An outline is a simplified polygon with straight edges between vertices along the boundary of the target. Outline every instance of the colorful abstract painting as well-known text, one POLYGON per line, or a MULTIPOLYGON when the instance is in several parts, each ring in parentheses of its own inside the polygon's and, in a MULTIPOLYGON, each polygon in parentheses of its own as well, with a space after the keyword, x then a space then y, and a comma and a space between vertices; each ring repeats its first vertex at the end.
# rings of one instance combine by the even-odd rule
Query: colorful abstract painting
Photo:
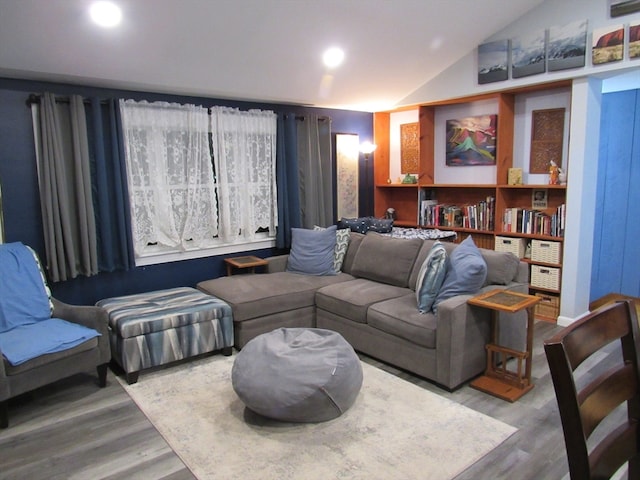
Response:
POLYGON ((447 120, 446 125, 446 166, 496 165, 496 139, 497 115, 493 115, 483 115, 463 118, 458 120, 447 120))

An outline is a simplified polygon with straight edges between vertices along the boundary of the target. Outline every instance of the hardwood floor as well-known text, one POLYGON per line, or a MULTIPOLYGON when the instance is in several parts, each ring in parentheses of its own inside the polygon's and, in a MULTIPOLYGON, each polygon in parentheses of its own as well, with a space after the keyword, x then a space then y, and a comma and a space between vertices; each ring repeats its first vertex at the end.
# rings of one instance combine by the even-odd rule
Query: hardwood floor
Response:
MULTIPOLYGON (((129 397, 110 370, 106 389, 98 389, 95 376, 79 375, 10 401, 8 429, 0 430, 0 479, 149 479, 180 480, 194 477, 129 397)), ((514 426, 520 429, 505 442, 458 476, 457 480, 499 479, 522 480, 550 480, 568 478, 564 442, 554 393, 543 349, 543 340, 559 329, 555 324, 538 321, 535 325, 534 355, 532 376, 535 388, 515 403, 506 402, 465 386, 453 392, 447 392, 425 380, 363 356, 363 361, 379 367, 426 389, 514 426)), ((145 381, 143 372, 139 381, 145 381)))

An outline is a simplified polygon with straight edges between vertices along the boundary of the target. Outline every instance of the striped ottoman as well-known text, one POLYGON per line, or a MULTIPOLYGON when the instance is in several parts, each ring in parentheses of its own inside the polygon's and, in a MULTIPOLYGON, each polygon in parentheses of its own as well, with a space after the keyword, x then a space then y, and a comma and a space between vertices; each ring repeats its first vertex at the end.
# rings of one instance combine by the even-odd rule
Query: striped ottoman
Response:
POLYGON ((96 303, 109 313, 109 331, 112 357, 124 370, 127 382, 131 384, 137 381, 140 370, 165 364, 205 353, 221 350, 224 355, 230 355, 234 344, 232 311, 230 306, 222 300, 189 287, 181 287, 170 289, 105 299, 96 303))

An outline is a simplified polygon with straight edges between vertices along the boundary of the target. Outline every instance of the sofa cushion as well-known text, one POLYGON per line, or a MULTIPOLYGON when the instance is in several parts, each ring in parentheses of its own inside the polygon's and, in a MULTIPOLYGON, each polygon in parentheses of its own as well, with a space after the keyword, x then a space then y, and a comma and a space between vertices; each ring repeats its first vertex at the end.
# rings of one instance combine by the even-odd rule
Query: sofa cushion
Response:
POLYGON ((234 323, 273 314, 315 305, 315 293, 318 288, 331 284, 353 280, 353 276, 342 273, 330 276, 317 276, 298 274, 290 272, 277 272, 268 274, 251 274, 222 277, 198 283, 197 288, 205 293, 218 297, 231 305, 233 309, 234 323))
POLYGON ((484 249, 480 249, 483 257, 487 265, 487 276, 484 285, 506 285, 515 279, 517 274, 518 268, 520 261, 517 256, 510 252, 501 252, 484 249))
POLYGON ((436 319, 433 313, 420 314, 415 307, 415 298, 412 293, 404 296, 380 302, 370 306, 367 315, 367 323, 372 327, 424 347, 434 349, 436 348, 436 319))
POLYGON ((423 243, 421 239, 399 239, 381 235, 371 231, 364 237, 356 255, 351 272, 354 276, 401 287, 407 287, 410 274, 419 251, 423 243))
POLYGON ((434 312, 437 311, 437 307, 440 302, 458 295, 469 294, 473 294, 479 291, 484 284, 487 274, 487 265, 480 251, 473 241, 472 237, 470 235, 454 249, 450 256, 445 279, 434 303, 434 312))
POLYGON ((351 272, 356 254, 363 239, 366 235, 350 231, 350 238, 346 254, 343 263, 342 267, 342 271, 345 273, 351 274, 351 272))
POLYGON ((447 259, 447 254, 444 245, 438 241, 433 245, 429 254, 422 264, 418 277, 416 287, 416 296, 419 313, 426 313, 430 311, 444 281, 446 275, 447 259))
POLYGON ((336 244, 336 226, 332 226, 322 230, 316 230, 297 228, 292 228, 292 245, 288 260, 287 271, 309 275, 333 275, 337 272, 334 269, 334 252, 336 244))
POLYGON ((385 300, 406 295, 408 293, 412 293, 409 289, 390 285, 360 278, 338 284, 334 284, 321 288, 317 291, 315 300, 317 308, 322 309, 360 323, 366 323, 367 310, 370 305, 385 300))

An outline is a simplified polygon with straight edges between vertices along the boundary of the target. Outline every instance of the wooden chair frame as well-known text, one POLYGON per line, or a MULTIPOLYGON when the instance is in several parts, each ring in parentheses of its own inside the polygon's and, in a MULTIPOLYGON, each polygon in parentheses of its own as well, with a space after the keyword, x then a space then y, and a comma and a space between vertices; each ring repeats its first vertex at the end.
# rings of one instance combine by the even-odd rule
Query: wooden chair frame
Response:
POLYGON ((572 324, 543 343, 556 394, 564 435, 571 479, 608 479, 628 461, 628 479, 640 479, 640 357, 640 340, 636 310, 631 300, 604 306, 572 324), (592 379, 578 390, 573 372, 590 356, 604 347, 619 339, 623 362, 592 379), (606 433, 605 438, 596 445, 587 442, 597 426, 625 401, 627 405, 627 417, 621 424, 606 433))

